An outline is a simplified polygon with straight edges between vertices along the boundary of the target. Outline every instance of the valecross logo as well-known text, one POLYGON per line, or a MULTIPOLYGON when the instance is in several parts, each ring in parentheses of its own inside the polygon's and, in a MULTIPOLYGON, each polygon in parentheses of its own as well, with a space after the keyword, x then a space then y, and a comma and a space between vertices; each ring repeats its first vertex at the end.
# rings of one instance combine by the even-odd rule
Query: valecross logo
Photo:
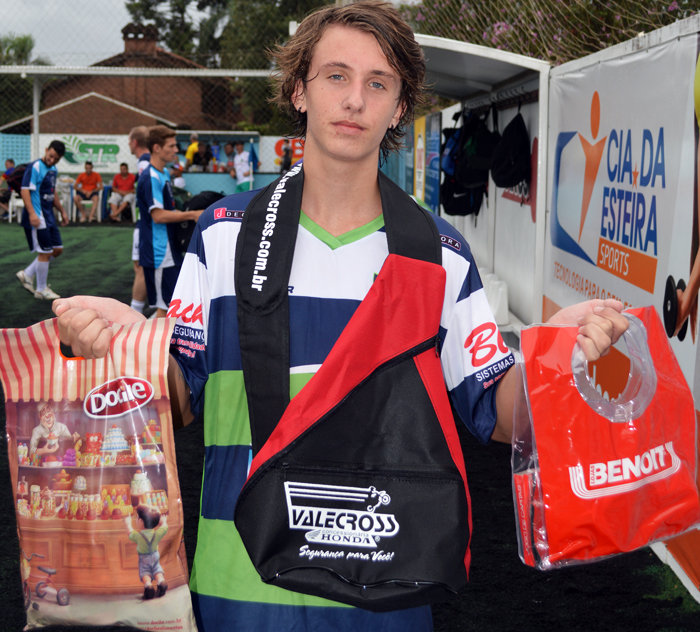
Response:
POLYGON ((151 383, 141 378, 124 376, 109 381, 93 389, 84 400, 84 411, 87 416, 98 419, 118 417, 140 408, 147 404, 154 397, 154 389, 151 383))
POLYGON ((305 537, 308 542, 318 544, 367 548, 376 548, 381 538, 396 536, 399 530, 399 524, 394 514, 377 513, 376 509, 391 502, 390 496, 384 491, 379 491, 373 486, 365 488, 292 482, 284 482, 290 529, 307 531, 305 537), (355 503, 365 505, 366 509, 360 510, 344 507, 355 503), (335 508, 327 507, 335 504, 335 508))

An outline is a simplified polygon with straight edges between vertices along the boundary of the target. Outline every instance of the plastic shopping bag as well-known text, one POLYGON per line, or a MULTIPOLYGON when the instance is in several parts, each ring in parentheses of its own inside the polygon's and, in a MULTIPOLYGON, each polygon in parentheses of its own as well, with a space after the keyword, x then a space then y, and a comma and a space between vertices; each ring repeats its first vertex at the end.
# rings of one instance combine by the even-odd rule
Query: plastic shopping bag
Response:
POLYGON ((0 374, 5 392, 8 449, 20 544, 20 561, 28 628, 52 625, 125 625, 148 630, 195 631, 183 540, 183 514, 177 475, 167 379, 167 367, 172 320, 158 319, 116 329, 108 356, 99 360, 68 358, 61 353, 57 322, 54 318, 25 329, 0 329, 0 374))
POLYGON ((693 399, 654 307, 626 310, 630 326, 624 337, 630 357, 630 372, 626 388, 616 400, 606 401, 591 384, 585 358, 575 339, 579 328, 539 325, 523 329, 521 338, 522 362, 518 364, 521 387, 516 402, 512 464, 514 500, 518 527, 519 555, 525 564, 542 569, 592 561, 623 552, 627 552, 679 534, 700 523, 700 508, 696 483, 696 420, 693 399))

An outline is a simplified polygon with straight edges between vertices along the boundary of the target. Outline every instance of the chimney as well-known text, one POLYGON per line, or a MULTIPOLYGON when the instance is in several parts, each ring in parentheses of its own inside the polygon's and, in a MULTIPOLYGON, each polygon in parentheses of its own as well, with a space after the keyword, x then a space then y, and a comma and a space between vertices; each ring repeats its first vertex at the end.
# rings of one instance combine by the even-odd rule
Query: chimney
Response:
POLYGON ((156 56, 156 45, 158 37, 158 29, 153 25, 145 25, 129 23, 122 31, 124 42, 124 52, 128 55, 139 55, 156 56))

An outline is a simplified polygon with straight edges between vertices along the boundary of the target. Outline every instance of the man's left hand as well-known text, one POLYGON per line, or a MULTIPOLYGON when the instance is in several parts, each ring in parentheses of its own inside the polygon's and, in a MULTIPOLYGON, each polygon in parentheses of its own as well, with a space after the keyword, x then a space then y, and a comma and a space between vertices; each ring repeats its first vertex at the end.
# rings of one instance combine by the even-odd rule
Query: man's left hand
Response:
POLYGON ((588 361, 594 361, 607 354, 610 348, 628 328, 628 321, 622 314, 623 305, 619 301, 611 299, 601 300, 597 299, 570 306, 559 311, 547 321, 547 324, 578 325, 579 329, 577 340, 581 346, 588 361))

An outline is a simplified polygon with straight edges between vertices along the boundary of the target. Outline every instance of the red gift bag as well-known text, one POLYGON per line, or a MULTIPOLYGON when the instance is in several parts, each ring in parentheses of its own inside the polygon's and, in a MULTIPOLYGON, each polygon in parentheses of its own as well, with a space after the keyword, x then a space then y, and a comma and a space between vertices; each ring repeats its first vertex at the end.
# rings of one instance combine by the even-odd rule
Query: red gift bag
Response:
POLYGON ((626 310, 630 326, 624 337, 630 357, 630 372, 626 388, 616 400, 606 401, 590 382, 583 352, 576 342, 578 327, 539 325, 523 329, 521 338, 522 362, 518 365, 521 385, 516 404, 512 467, 520 555, 524 563, 542 569, 593 561, 678 535, 700 523, 700 506, 695 482, 696 462, 696 419, 693 399, 654 307, 626 310))

